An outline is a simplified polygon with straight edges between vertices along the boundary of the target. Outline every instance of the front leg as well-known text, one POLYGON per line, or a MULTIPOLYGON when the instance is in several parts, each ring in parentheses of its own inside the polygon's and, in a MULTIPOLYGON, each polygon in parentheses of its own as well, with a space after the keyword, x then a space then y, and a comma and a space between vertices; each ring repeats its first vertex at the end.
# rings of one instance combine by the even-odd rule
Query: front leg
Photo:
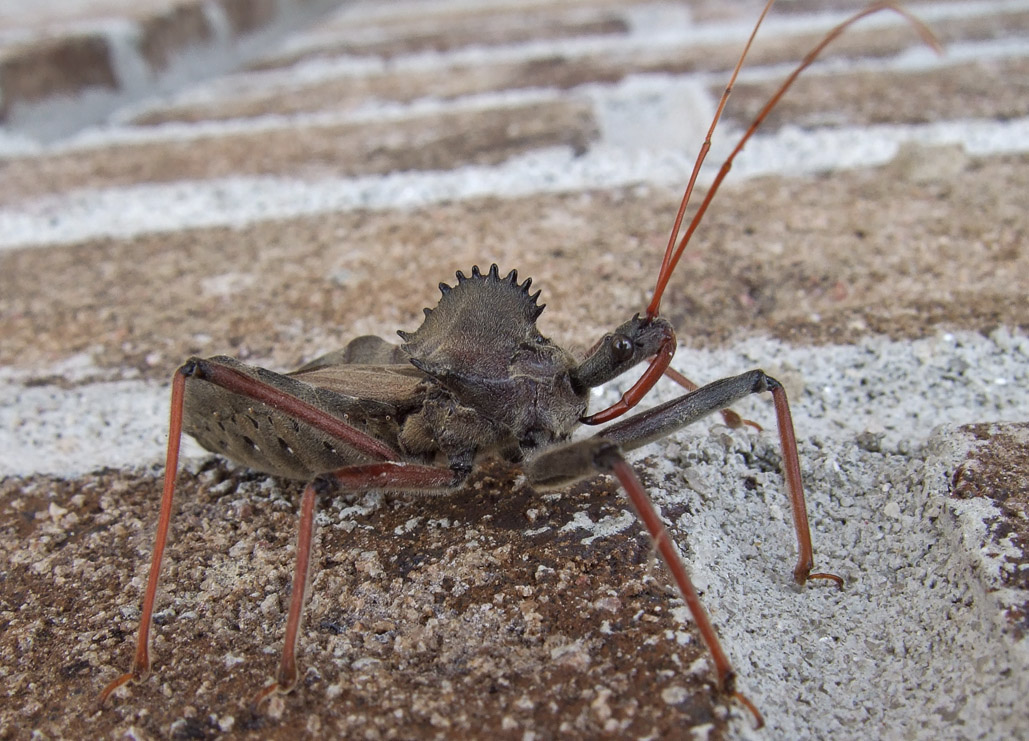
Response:
POLYGON ((596 437, 619 444, 625 450, 632 450, 659 439, 712 413, 729 406, 752 394, 766 391, 771 392, 775 408, 783 460, 783 472, 791 505, 798 548, 798 560, 794 570, 794 580, 801 585, 810 579, 827 579, 842 586, 843 580, 836 575, 825 573, 811 573, 813 566, 813 551, 793 423, 785 391, 780 383, 760 370, 753 370, 734 377, 718 380, 680 397, 610 426, 599 432, 596 437))
POLYGON ((792 419, 782 384, 758 369, 737 376, 713 382, 692 392, 603 429, 593 437, 546 450, 525 464, 526 476, 531 484, 544 487, 559 487, 596 473, 612 473, 618 478, 663 560, 669 569, 712 656, 719 688, 741 701, 754 714, 759 726, 763 723, 760 714, 750 701, 734 688, 735 673, 718 640, 717 635, 702 605, 672 540, 638 478, 622 455, 622 450, 631 450, 661 438, 714 412, 729 406, 748 395, 768 391, 773 395, 782 449, 784 473, 791 500, 800 555, 793 576, 800 584, 813 578, 830 580, 842 586, 843 580, 832 573, 811 573, 813 560, 811 542, 792 419))
POLYGON ((669 570, 712 657, 719 690, 733 696, 748 708, 755 718, 758 729, 763 725, 763 717, 754 704, 744 695, 735 689, 735 672, 718 639, 717 635, 674 543, 633 468, 625 461, 618 444, 596 437, 547 450, 526 464, 525 471, 530 483, 538 486, 561 485, 573 479, 600 472, 615 474, 626 492, 638 517, 644 524, 656 549, 669 570))

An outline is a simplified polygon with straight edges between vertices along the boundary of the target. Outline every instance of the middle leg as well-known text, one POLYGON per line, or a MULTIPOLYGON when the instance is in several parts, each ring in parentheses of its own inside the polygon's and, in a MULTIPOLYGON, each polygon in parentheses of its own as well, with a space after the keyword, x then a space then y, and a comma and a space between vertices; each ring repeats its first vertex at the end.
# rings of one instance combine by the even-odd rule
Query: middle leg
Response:
POLYGON ((763 717, 752 702, 735 688, 735 671, 721 645, 716 632, 693 584, 688 571, 672 539, 652 502, 631 466, 626 462, 618 445, 600 438, 591 438, 544 451, 526 466, 526 476, 532 484, 543 486, 564 484, 573 479, 597 473, 611 473, 616 476, 626 493, 637 516, 646 528, 653 544, 670 572, 712 658, 718 689, 740 701, 754 715, 758 729, 763 725, 763 717))
POLYGON ((273 694, 286 694, 294 688, 298 679, 296 655, 308 587, 317 495, 330 493, 338 486, 350 491, 381 489, 426 492, 450 490, 459 485, 463 477, 448 468, 388 461, 350 466, 317 479, 306 486, 302 498, 297 540, 296 559, 282 653, 275 680, 266 685, 255 697, 253 703, 256 707, 273 694))

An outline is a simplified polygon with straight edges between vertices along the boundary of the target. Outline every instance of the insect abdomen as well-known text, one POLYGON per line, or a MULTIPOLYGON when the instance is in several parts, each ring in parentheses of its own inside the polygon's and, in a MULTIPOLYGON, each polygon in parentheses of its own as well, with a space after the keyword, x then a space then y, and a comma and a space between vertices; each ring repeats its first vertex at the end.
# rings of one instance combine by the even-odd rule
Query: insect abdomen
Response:
MULTIPOLYGON (((332 437, 265 404, 225 390, 203 380, 191 378, 187 381, 183 417, 184 431, 192 436, 205 448, 256 470, 289 478, 306 480, 347 465, 369 461, 368 457, 332 437)), ((355 399, 332 391, 316 388, 283 375, 261 370, 259 380, 310 403, 388 444, 395 444, 398 432, 395 411, 382 404, 355 399)), ((217 357, 210 360, 251 376, 259 375, 257 371, 229 358, 217 357)))

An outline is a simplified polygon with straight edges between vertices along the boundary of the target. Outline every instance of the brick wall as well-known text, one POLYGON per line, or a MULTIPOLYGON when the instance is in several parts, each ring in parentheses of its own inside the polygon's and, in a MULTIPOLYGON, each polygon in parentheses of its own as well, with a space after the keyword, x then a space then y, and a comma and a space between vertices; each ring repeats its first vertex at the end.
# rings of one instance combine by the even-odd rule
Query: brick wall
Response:
MULTIPOLYGON (((222 736, 468 737, 747 736, 751 718, 713 690, 706 655, 615 485, 601 480, 544 496, 495 466, 446 499, 355 494, 324 501, 297 692, 255 714, 244 705, 274 667, 288 598, 298 490, 188 447, 154 645, 156 675, 95 713, 96 693, 128 664, 158 504, 170 374, 188 355, 230 354, 257 365, 286 370, 363 334, 413 330, 455 272, 494 263, 533 278, 548 306, 539 328, 577 353, 647 304, 679 196, 734 61, 759 10, 755 3, 547 1, 357 3, 170 2, 14 4, 0 14, 0 542, 3 553, 0 736, 222 736)), ((636 464, 686 556, 746 692, 764 713, 774 737, 1011 737, 1025 732, 1027 475, 1029 257, 1026 248, 1029 2, 935 3, 911 6, 947 47, 938 57, 896 15, 880 14, 853 28, 805 74, 744 152, 686 252, 661 308, 680 333, 676 366, 701 383, 758 366, 783 380, 792 397, 819 567, 844 576, 847 589, 791 588, 792 529, 782 490, 770 403, 756 398, 739 406, 765 433, 706 422, 643 450, 636 464)), ((781 78, 854 3, 793 1, 773 10, 734 91, 700 182, 703 186, 781 78)), ((625 383, 604 389, 596 408, 620 395, 625 383)))

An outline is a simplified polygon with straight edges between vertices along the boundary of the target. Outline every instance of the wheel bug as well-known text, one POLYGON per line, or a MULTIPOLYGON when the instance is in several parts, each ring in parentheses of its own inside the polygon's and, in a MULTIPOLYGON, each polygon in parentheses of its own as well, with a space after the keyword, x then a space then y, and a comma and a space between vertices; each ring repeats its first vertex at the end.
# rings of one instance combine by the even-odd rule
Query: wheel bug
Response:
POLYGON ((680 239, 685 211, 716 127, 757 30, 772 4, 769 0, 751 34, 721 98, 682 199, 649 305, 577 358, 540 334, 535 323, 544 308, 514 270, 502 277, 496 264, 483 273, 475 266, 468 277, 458 271, 455 285, 440 284, 441 298, 416 331, 399 333, 404 343, 398 346, 376 337, 360 337, 288 374, 278 374, 225 357, 191 358, 174 373, 165 479, 155 542, 132 667, 101 691, 100 704, 128 681, 142 681, 150 672, 150 638, 158 580, 170 524, 181 434, 185 430, 209 450, 273 475, 310 481, 302 494, 295 566, 283 648, 276 679, 257 694, 256 704, 275 693, 292 691, 298 676, 296 655, 307 584, 317 495, 334 489, 446 492, 459 488, 477 464, 490 456, 521 464, 529 484, 541 488, 561 487, 583 478, 607 472, 617 478, 669 570, 712 657, 717 687, 746 706, 761 726, 762 714, 735 686, 735 674, 667 530, 624 454, 720 410, 732 424, 742 422, 726 408, 745 396, 766 391, 772 394, 798 548, 794 579, 801 585, 814 578, 844 584, 839 575, 813 572, 813 553, 794 430, 786 394, 780 383, 758 369, 698 387, 668 367, 677 346, 673 326, 660 315, 660 300, 683 252, 739 152, 803 70, 852 23, 880 10, 893 10, 909 21, 929 45, 939 48, 929 29, 901 8, 886 2, 870 5, 831 30, 794 70, 744 133, 718 173, 680 239), (647 368, 620 400, 608 408, 587 415, 589 392, 645 361, 647 368), (690 389, 684 396, 615 422, 643 399, 664 374, 690 389), (614 422, 590 438, 570 440, 576 427, 614 422))

